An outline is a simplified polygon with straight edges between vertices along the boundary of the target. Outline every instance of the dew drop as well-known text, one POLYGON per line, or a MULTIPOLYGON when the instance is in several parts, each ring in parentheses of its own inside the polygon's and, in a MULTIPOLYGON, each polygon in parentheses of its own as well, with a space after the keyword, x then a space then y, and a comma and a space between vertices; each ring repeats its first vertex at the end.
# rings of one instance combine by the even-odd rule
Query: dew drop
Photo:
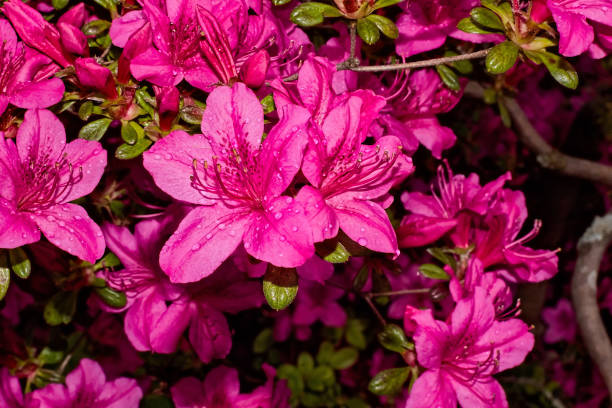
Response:
POLYGON ((291 204, 293 202, 293 198, 291 197, 287 197, 285 200, 287 204, 291 204))
POLYGON ((218 225, 218 227, 220 230, 224 230, 226 226, 224 223, 222 223, 218 225))
POLYGON ((293 232, 297 232, 298 231, 298 227, 297 226, 293 226, 292 229, 293 232))
POLYGON ((365 232, 365 228, 363 227, 361 227, 360 230, 360 232, 363 232, 361 233, 365 232))
POLYGON ((197 244, 194 244, 191 248, 192 251, 198 251, 196 250, 200 249, 200 245, 196 243, 197 244))
POLYGON ((205 237, 207 240, 210 239, 211 239, 212 235, 211 233, 207 233, 205 237))
POLYGON ((281 212, 276 212, 278 213, 275 213, 274 217, 277 221, 278 220, 282 218, 282 214, 281 212))
POLYGON ((152 157, 156 160, 161 160, 162 157, 160 156, 162 155, 156 154, 152 157))
POLYGON ((358 242, 358 244, 362 246, 366 246, 367 244, 367 240, 364 238, 359 238, 357 242, 358 242))
POLYGON ((250 248, 250 243, 246 242, 244 244, 244 248, 246 249, 250 248))
POLYGON ((280 241, 282 242, 286 241, 286 237, 283 235, 282 234, 279 238, 280 241))

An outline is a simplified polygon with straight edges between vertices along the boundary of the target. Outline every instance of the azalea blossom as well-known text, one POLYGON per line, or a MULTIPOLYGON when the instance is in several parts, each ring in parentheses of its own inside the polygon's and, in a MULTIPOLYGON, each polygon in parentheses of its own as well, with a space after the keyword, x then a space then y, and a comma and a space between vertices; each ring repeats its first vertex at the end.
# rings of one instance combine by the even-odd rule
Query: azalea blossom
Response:
POLYGON ((173 282, 192 282, 209 275, 243 242, 247 252, 254 257, 281 267, 295 267, 304 263, 314 252, 312 232, 304 217, 303 205, 290 196, 282 195, 299 170, 306 141, 305 126, 309 116, 303 108, 295 107, 282 110, 279 123, 272 128, 263 142, 263 109, 256 97, 244 84, 238 83, 231 87, 216 88, 208 97, 208 103, 202 119, 202 134, 192 135, 178 131, 157 142, 144 156, 144 164, 160 188, 177 199, 197 205, 185 218, 163 248, 160 257, 160 264, 173 282))
POLYGON ((24 45, 17 37, 10 23, 6 20, 0 18, 0 117, 4 112, 9 104, 28 109, 48 107, 60 101, 64 92, 64 83, 58 78, 49 78, 56 69, 49 58, 24 45))
POLYGON ((567 299, 563 298, 553 307, 547 307, 542 310, 542 319, 547 326, 547 328, 543 338, 546 343, 555 343, 561 341, 565 341, 570 342, 574 341, 576 335, 577 327, 576 317, 571 302, 567 299))
POLYGON ((80 361, 79 366, 66 376, 66 384, 50 384, 32 393, 32 407, 37 403, 39 408, 81 408, 85 406, 92 408, 137 408, 143 394, 135 379, 121 377, 109 382, 106 381, 106 377, 99 364, 92 360, 85 358, 80 361))
POLYGON ((534 345, 534 336, 529 332, 526 324, 516 318, 503 321, 496 321, 494 308, 484 289, 476 288, 472 297, 459 300, 447 322, 435 320, 430 310, 421 310, 408 306, 405 315, 405 323, 408 331, 413 332, 418 362, 427 370, 416 379, 405 408, 421 408, 425 407, 456 408, 457 402, 463 407, 477 408, 504 407, 508 406, 503 388, 492 376, 497 373, 519 365, 534 345))
POLYGON ((0 227, 4 232, 0 237, 0 248, 16 248, 39 240, 41 230, 50 242, 69 253, 92 263, 103 254, 105 246, 102 232, 83 208, 70 202, 91 192, 100 180, 106 164, 106 152, 98 142, 80 139, 67 143, 63 124, 48 110, 31 110, 26 112, 24 120, 17 133, 16 143, 0 134, 0 168, 2 176, 0 183, 0 227))

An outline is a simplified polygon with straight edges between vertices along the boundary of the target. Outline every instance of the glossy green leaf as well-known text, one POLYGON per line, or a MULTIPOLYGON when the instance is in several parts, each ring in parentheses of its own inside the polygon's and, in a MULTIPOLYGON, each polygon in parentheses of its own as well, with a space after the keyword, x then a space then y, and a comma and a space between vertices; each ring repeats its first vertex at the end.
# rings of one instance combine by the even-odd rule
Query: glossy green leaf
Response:
POLYGON ((388 324, 384 327, 383 331, 378 334, 378 339, 381 345, 387 349, 398 353, 402 353, 407 350, 414 349, 414 345, 408 341, 403 329, 399 326, 394 324, 388 324))
POLYGON ((8 259, 8 256, 5 250, 0 249, 0 300, 2 300, 6 294, 8 290, 10 283, 10 271, 8 259))
POLYGON ((69 1, 70 0, 52 0, 51 3, 53 7, 57 10, 61 10, 65 8, 68 5, 69 1))
POLYGON ((143 128, 137 123, 133 121, 123 121, 121 128, 121 136, 125 143, 132 145, 136 143, 140 139, 144 138, 145 133, 143 128))
POLYGON ((357 22, 357 32, 360 38, 366 43, 371 45, 375 43, 379 40, 380 36, 380 32, 376 24, 372 21, 368 19, 358 19, 357 22))
POLYGON ((475 23, 488 29, 500 31, 504 31, 505 29, 499 17, 492 11, 486 8, 482 7, 476 7, 470 11, 470 15, 472 19, 475 23))
POLYGON ((323 22, 324 17, 341 17, 342 15, 338 9, 327 4, 316 2, 307 2, 299 5, 292 11, 290 17, 291 21, 300 26, 305 27, 315 26, 323 22))
POLYGON ((502 74, 509 70, 516 62, 518 55, 519 47, 511 41, 505 41, 492 48, 487 55, 485 61, 485 65, 488 72, 492 74, 502 74))
POLYGON ((295 268, 281 268, 269 265, 263 281, 263 292, 268 305, 275 310, 280 310, 284 309, 290 305, 296 297, 298 290, 298 283, 297 274, 295 268))
POLYGON ((430 263, 426 263, 419 267, 419 272, 423 275, 429 278, 433 279, 448 280, 449 278, 448 274, 444 270, 438 266, 430 263))
POLYGON ((118 159, 125 160, 132 159, 137 157, 145 151, 153 142, 149 139, 144 138, 139 140, 134 144, 132 145, 125 143, 120 145, 115 152, 115 157, 118 159))
POLYGON ((98 36, 110 28, 111 24, 109 21, 104 20, 100 19, 96 19, 87 23, 82 27, 82 31, 85 35, 90 36, 98 36))
POLYGON ((334 352, 330 359, 329 363, 331 367, 337 370, 342 370, 346 369, 350 367, 356 363, 359 356, 359 353, 357 349, 352 347, 344 347, 334 352))
POLYGON ((350 257, 350 254, 341 242, 337 242, 335 250, 322 258, 326 261, 332 263, 344 263, 348 261, 350 257))
POLYGON ((553 78, 561 85, 570 89, 576 89, 579 82, 578 74, 570 63, 560 56, 547 52, 540 52, 542 62, 546 67, 553 78))
POLYGON ((20 248, 9 249, 9 257, 11 268, 15 274, 19 277, 23 279, 27 279, 32 271, 31 263, 26 253, 23 248, 19 247, 20 248))
POLYGON ((410 374, 410 367, 404 367, 402 368, 394 368, 381 371, 370 381, 368 388, 371 392, 377 395, 393 395, 399 393, 402 389, 402 387, 410 374))
POLYGON ((378 29, 386 36, 392 39, 396 39, 399 35, 398 29, 394 22, 386 17, 375 14, 372 14, 365 18, 375 24, 378 29))
POLYGON ((458 92, 461 88, 458 76, 451 68, 445 65, 438 65, 435 67, 438 74, 442 80, 445 85, 450 89, 458 92))
POLYGON ((94 290, 97 295, 108 305, 113 308, 122 308, 127 304, 127 299, 125 293, 115 290, 109 287, 105 287, 101 288, 95 288, 94 290))
POLYGON ((94 105, 93 102, 89 101, 85 101, 79 108, 78 115, 81 120, 86 121, 87 121, 92 114, 94 109, 94 105))
POLYGON ((45 364, 56 364, 63 360, 64 352, 62 351, 53 350, 48 347, 44 347, 38 355, 38 359, 45 364))
POLYGON ((405 0, 379 0, 374 3, 374 5, 373 9, 376 10, 378 9, 387 7, 392 6, 401 2, 405 0))
POLYGON ((45 306, 43 313, 43 317, 48 324, 52 326, 56 326, 62 324, 68 324, 72 319, 76 310, 76 305, 78 293, 73 291, 69 292, 60 291, 56 293, 48 302, 45 306))
POLYGON ((86 140, 99 141, 103 137, 106 132, 112 121, 111 119, 107 118, 102 118, 91 122, 85 125, 80 129, 78 137, 86 140))
POLYGON ((494 33, 494 31, 488 30, 476 24, 469 16, 465 18, 461 19, 457 25, 457 28, 462 31, 467 33, 478 34, 489 34, 494 33))

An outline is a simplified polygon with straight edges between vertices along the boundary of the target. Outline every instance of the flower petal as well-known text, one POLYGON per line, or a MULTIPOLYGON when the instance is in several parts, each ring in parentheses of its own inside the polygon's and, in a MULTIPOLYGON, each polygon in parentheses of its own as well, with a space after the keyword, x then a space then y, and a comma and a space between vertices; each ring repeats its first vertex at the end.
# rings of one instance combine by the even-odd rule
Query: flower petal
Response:
POLYGON ((17 211, 12 203, 7 202, 0 198, 0 230, 3 232, 0 235, 0 248, 16 248, 26 244, 36 242, 40 240, 40 231, 32 220, 26 215, 17 211))
MULTIPOLYGON (((447 408, 457 408, 457 398, 455 393, 449 382, 444 378, 440 370, 428 370, 421 374, 414 383, 408 398, 405 408, 422 408, 426 407, 447 408)), ((464 407, 472 407, 469 405, 461 405, 464 407)))
POLYGON ((232 344, 232 338, 227 321, 222 313, 201 303, 197 307, 197 312, 193 314, 189 332, 189 339, 197 354, 201 361, 208 364, 212 359, 225 357, 229 354, 232 344))
POLYGON ((58 78, 53 78, 36 82, 32 82, 21 85, 12 90, 10 97, 10 103, 16 106, 27 109, 44 108, 48 107, 57 103, 62 99, 65 88, 63 82, 58 78))
POLYGON ((99 226, 91 219, 83 208, 75 204, 67 203, 54 206, 31 216, 48 240, 59 248, 88 262, 93 263, 104 254, 105 244, 102 232, 99 226))
POLYGON ((18 128, 16 140, 17 148, 22 163, 28 163, 32 160, 37 161, 39 160, 51 164, 60 158, 66 144, 66 137, 64 127, 60 121, 54 114, 47 110, 28 110, 25 114, 23 124, 18 128))
POLYGON ((181 68, 174 65, 167 55, 151 47, 131 60, 130 66, 130 70, 133 76, 138 80, 147 80, 152 83, 159 86, 176 86, 183 80, 183 73, 181 68))
POLYGON ((64 152, 65 157, 71 165, 62 175, 62 182, 71 183, 67 195, 63 198, 63 202, 68 202, 84 196, 92 192, 97 185, 101 178, 107 163, 107 152, 99 142, 80 139, 76 139, 66 145, 64 152))

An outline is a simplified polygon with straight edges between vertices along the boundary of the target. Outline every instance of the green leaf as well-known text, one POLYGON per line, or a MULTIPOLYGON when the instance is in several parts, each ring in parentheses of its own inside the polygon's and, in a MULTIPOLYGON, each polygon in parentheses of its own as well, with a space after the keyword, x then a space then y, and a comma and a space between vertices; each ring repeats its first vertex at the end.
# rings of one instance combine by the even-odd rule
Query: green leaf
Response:
POLYGON ((467 33, 478 34, 490 34, 495 32, 486 29, 476 24, 470 17, 466 17, 459 21, 457 28, 462 31, 467 33))
POLYGON ((7 253, 4 250, 0 249, 0 300, 2 300, 6 294, 8 290, 10 283, 10 271, 7 253))
POLYGON ((570 89, 576 89, 579 82, 578 74, 570 63, 560 56, 544 51, 540 51, 541 59, 553 78, 561 85, 570 89))
POLYGON ((45 320, 49 325, 54 326, 62 324, 67 324, 71 321, 76 309, 77 298, 78 292, 73 291, 69 292, 62 291, 56 293, 45 306, 43 314, 45 320))
POLYGON ((370 405, 361 399, 357 397, 355 397, 346 401, 344 404, 347 408, 370 408, 370 405))
POLYGON ((98 36, 107 30, 108 30, 111 25, 109 21, 98 19, 99 20, 94 20, 86 24, 82 28, 82 32, 87 36, 98 36))
POLYGON ((510 113, 501 99, 502 98, 498 98, 497 103, 498 108, 500 115, 501 120, 505 127, 510 128, 511 128, 512 124, 510 113))
POLYGON ((548 38, 544 37, 536 37, 530 42, 526 44, 522 44, 521 47, 525 50, 536 51, 544 49, 548 47, 555 46, 556 44, 555 42, 548 38))
POLYGON ((270 348, 274 342, 273 331, 271 328, 266 328, 259 333, 254 340, 253 345, 253 352, 259 354, 266 352, 270 348))
POLYGON ((373 8, 375 10, 377 10, 381 8, 392 6, 399 3, 404 0, 379 0, 375 2, 373 8))
POLYGON ((325 341, 320 344, 316 359, 319 364, 329 364, 331 358, 335 352, 333 344, 328 341, 325 341))
POLYGON ((94 265, 94 270, 98 270, 104 268, 110 268, 118 266, 121 263, 117 256, 111 252, 107 254, 94 265))
POLYGON ((492 74, 502 74, 511 68, 516 62, 518 55, 519 47, 511 41, 505 41, 492 48, 487 55, 485 61, 485 65, 488 72, 492 74))
POLYGON ((135 144, 131 145, 126 143, 120 145, 115 152, 115 157, 118 159, 125 160, 132 159, 139 156, 141 154, 152 144, 152 140, 143 138, 143 139, 138 140, 135 144))
POLYGON ((365 285, 366 284, 369 277, 369 269, 367 265, 365 265, 361 267, 353 280, 353 288, 358 291, 360 291, 365 285))
POLYGON ((323 22, 324 17, 341 17, 342 15, 339 10, 327 4, 316 2, 307 2, 299 5, 292 11, 290 17, 291 21, 300 26, 305 27, 315 26, 323 22))
POLYGON ((476 7, 470 11, 470 15, 473 21, 477 24, 486 28, 495 30, 500 31, 504 31, 505 29, 499 17, 495 13, 488 9, 483 7, 476 7))
POLYGON ((57 10, 61 10, 65 8, 68 5, 69 1, 70 0, 52 0, 52 6, 57 10))
POLYGON ((261 103, 264 109, 264 114, 267 114, 272 112, 276 109, 274 101, 273 94, 271 94, 273 93, 269 94, 261 100, 261 103))
POLYGON ((81 138, 86 140, 99 141, 103 136, 106 132, 112 121, 111 119, 107 118, 102 118, 91 122, 83 126, 80 130, 78 135, 80 139, 81 138))
MULTIPOLYGON (((460 61, 455 61, 448 64, 453 68, 457 70, 460 74, 465 75, 472 73, 473 69, 473 65, 471 61, 467 60, 458 60, 460 61)), ((445 57, 457 56, 459 54, 453 51, 446 51, 444 54, 445 57)))
POLYGON ((139 408, 174 408, 174 405, 171 399, 165 396, 161 395, 147 395, 142 399, 140 403, 139 408))
POLYGON ((443 249, 436 247, 432 247, 426 249, 427 252, 436 259, 443 263, 452 267, 453 268, 455 268, 456 264, 455 258, 450 255, 443 250, 443 249))
POLYGON ((447 280, 451 278, 448 275, 443 269, 436 265, 431 263, 427 263, 419 266, 419 272, 423 275, 429 278, 434 279, 447 280))
POLYGON ((379 40, 380 36, 380 32, 376 24, 372 21, 368 19, 358 19, 357 22, 357 32, 360 38, 366 43, 371 45, 375 43, 379 40))
POLYGON ((31 272, 31 263, 26 253, 20 246, 19 248, 9 249, 9 256, 11 268, 15 274, 19 277, 23 279, 27 279, 31 272))
POLYGON ((44 363, 42 364, 57 364, 63 359, 64 355, 64 351, 56 351, 51 349, 47 347, 44 347, 38 356, 38 359, 44 363))
POLYGON ((337 243, 335 250, 322 258, 326 261, 332 263, 343 263, 347 262, 350 257, 350 253, 346 249, 342 243, 338 242, 337 243))
POLYGON ((284 309, 290 305, 296 297, 298 290, 298 283, 297 274, 295 268, 282 268, 274 266, 270 264, 264 277, 263 286, 263 292, 267 302, 270 307, 275 310, 280 310, 284 309))
POLYGON ((414 349, 414 345, 410 343, 407 339, 403 329, 397 325, 393 324, 388 324, 384 327, 383 331, 378 334, 378 338, 381 345, 387 349, 398 353, 402 353, 407 350, 411 350, 414 349))
POLYGON ((295 366, 288 364, 283 364, 277 369, 276 376, 280 379, 286 379, 288 382, 288 386, 294 395, 298 395, 302 393, 304 389, 304 382, 303 378, 301 374, 295 366))
POLYGON ((308 388, 314 391, 322 392, 328 387, 335 383, 335 374, 332 368, 326 365, 322 365, 316 367, 308 378, 307 383, 308 388))
POLYGON ((396 394, 402 390, 402 387, 410 374, 410 367, 404 367, 402 368, 394 368, 381 371, 370 381, 368 388, 374 395, 392 395, 396 394))
POLYGON ((105 287, 101 288, 96 287, 94 290, 95 292, 105 303, 113 308, 119 309, 124 307, 127 303, 127 299, 125 293, 115 290, 109 287, 105 287))
POLYGON ((500 3, 496 0, 481 0, 481 5, 491 10, 501 19, 502 25, 506 25, 513 24, 513 15, 512 8, 509 2, 505 1, 500 3))
POLYGON ((93 102, 89 101, 85 101, 79 108, 78 115, 81 120, 86 121, 87 121, 92 114, 93 112, 94 106, 93 102))
POLYGON ((145 133, 143 128, 137 123, 133 121, 122 121, 121 132, 121 136, 124 141, 128 144, 133 145, 140 139, 144 138, 145 133))
POLYGON ((352 347, 344 347, 334 353, 331 357, 329 363, 331 367, 337 370, 342 370, 346 369, 350 367, 356 363, 359 356, 359 353, 357 349, 352 347))
POLYGON ((297 363, 297 367, 301 374, 305 376, 309 376, 314 368, 314 360, 311 354, 307 352, 301 352, 298 357, 297 363))
POLYGON ((365 18, 375 24, 378 29, 386 36, 392 39, 398 38, 399 34, 398 28, 393 21, 383 16, 382 16, 376 14, 372 14, 365 18))
POLYGON ((458 76, 452 69, 445 65, 438 65, 435 67, 438 74, 442 80, 445 85, 452 90, 457 91, 461 89, 458 76))
POLYGON ((155 103, 155 99, 149 95, 144 87, 136 90, 134 96, 137 103, 149 116, 153 117, 155 113, 155 109, 153 108, 152 103, 155 103))
POLYGON ((491 105, 497 102, 497 93, 495 89, 493 88, 485 88, 483 98, 485 103, 491 105))
POLYGON ((346 326, 346 332, 345 336, 348 343, 349 344, 358 348, 362 350, 366 348, 367 342, 364 334, 365 328, 364 324, 358 319, 348 319, 346 326))
POLYGON ((272 0, 272 3, 276 6, 281 6, 289 3, 292 0, 272 0))

